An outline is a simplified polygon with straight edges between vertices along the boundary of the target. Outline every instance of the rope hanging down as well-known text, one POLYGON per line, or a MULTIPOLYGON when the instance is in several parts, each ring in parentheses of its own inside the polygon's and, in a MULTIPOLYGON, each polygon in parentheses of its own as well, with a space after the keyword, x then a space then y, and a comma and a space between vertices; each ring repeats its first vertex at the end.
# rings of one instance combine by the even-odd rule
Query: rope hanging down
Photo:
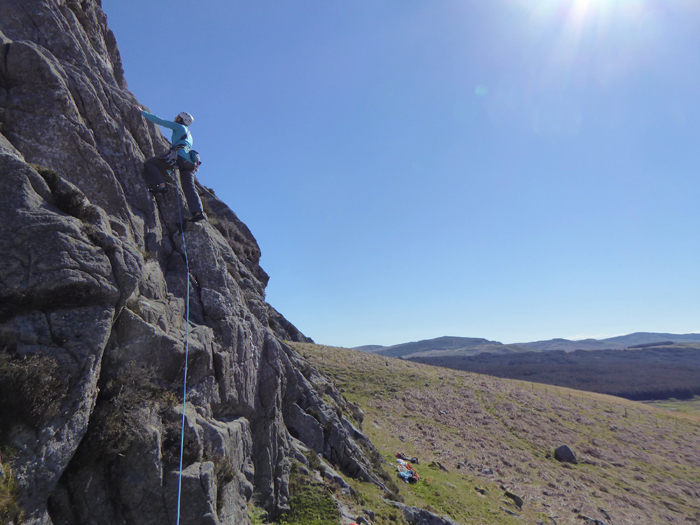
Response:
POLYGON ((186 329, 185 352, 184 381, 183 379, 183 398, 182 413, 181 436, 179 466, 177 509, 177 520, 176 524, 180 525, 181 495, 183 458, 184 442, 185 419, 187 384, 188 361, 189 343, 189 291, 190 287, 189 280, 189 267, 184 232, 184 226, 182 216, 179 192, 176 191, 178 203, 178 210, 180 225, 180 229, 186 266, 186 277, 187 281, 186 294, 186 329))

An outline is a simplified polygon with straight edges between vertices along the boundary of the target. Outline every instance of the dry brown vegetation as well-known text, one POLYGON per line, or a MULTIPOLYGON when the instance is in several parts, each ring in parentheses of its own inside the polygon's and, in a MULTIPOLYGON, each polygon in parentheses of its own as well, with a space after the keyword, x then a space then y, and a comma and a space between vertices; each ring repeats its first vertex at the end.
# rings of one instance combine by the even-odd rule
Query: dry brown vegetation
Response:
POLYGON ((689 414, 679 415, 642 404, 608 396, 543 385, 505 380, 476 374, 440 368, 350 350, 295 343, 294 347, 321 371, 331 376, 349 401, 358 403, 365 414, 363 429, 389 462, 397 450, 421 458, 418 467, 423 483, 401 486, 401 494, 408 504, 431 508, 439 514, 447 514, 460 523, 531 523, 564 524, 585 523, 585 517, 616 525, 679 523, 700 523, 700 418, 689 414), (578 456, 578 465, 561 464, 551 457, 556 446, 568 444, 578 456), (504 495, 504 487, 525 499, 521 511, 504 495), (426 466, 432 462, 440 462, 449 472, 426 466))

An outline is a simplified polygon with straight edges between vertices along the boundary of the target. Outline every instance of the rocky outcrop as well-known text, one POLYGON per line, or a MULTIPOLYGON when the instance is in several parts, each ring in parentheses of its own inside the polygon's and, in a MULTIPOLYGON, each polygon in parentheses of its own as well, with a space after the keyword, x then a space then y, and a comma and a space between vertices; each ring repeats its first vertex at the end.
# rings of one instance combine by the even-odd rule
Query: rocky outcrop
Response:
POLYGON ((178 216, 178 185, 171 179, 168 193, 154 200, 146 190, 141 171, 145 158, 164 151, 168 145, 157 130, 140 116, 141 107, 127 87, 114 34, 109 30, 99 0, 0 0, 0 251, 0 397, 5 400, 0 407, 0 450, 11 450, 13 469, 21 488, 22 524, 175 523, 181 420, 185 421, 181 523, 248 523, 246 506, 252 499, 274 514, 287 507, 289 473, 298 439, 348 475, 380 484, 365 453, 373 446, 341 413, 342 397, 285 344, 284 340, 309 341, 264 299, 268 275, 259 266, 260 250, 251 232, 208 188, 198 187, 211 223, 189 224, 181 234, 178 216), (188 364, 185 415, 181 401, 183 371, 188 364), (323 400, 320 385, 338 402, 333 407, 323 400))

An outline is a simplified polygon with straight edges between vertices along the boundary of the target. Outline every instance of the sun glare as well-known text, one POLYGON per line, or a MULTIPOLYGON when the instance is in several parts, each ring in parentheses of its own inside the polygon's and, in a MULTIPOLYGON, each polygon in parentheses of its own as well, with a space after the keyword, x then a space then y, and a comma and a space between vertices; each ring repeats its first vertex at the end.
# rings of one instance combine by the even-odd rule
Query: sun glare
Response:
MULTIPOLYGON (((613 60, 626 62, 637 60, 642 61, 646 52, 650 50, 658 34, 660 21, 663 17, 665 0, 516 0, 526 17, 525 21, 531 42, 549 46, 550 66, 576 66, 598 67, 613 60)), ((624 68, 625 64, 616 64, 624 68)))
POLYGON ((538 1, 528 0, 519 0, 520 5, 530 13, 531 20, 536 23, 545 23, 558 22, 575 32, 591 26, 606 26, 612 23, 634 23, 650 9, 651 0, 542 0, 538 1))
POLYGON ((611 93, 648 71, 649 65, 662 56, 667 44, 672 20, 695 10, 686 0, 508 0, 515 9, 501 16, 502 27, 513 37, 508 42, 508 53, 499 63, 500 79, 483 95, 493 122, 527 122, 533 131, 543 136, 556 138, 577 134, 587 115, 586 100, 598 93, 611 93))

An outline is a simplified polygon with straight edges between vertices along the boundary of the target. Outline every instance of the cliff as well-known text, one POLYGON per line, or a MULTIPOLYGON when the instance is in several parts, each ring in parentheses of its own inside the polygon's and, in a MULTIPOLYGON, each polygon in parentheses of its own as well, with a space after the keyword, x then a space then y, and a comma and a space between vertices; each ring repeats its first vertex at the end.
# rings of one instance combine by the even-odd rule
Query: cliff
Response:
POLYGON ((159 131, 140 116, 141 105, 128 90, 115 37, 109 29, 99 0, 0 0, 0 253, 0 449, 4 463, 11 462, 23 515, 15 521, 31 524, 175 523, 185 342, 189 338, 189 353, 184 458, 182 523, 248 523, 246 507, 253 500, 274 515, 288 507, 290 469, 294 460, 304 462, 305 447, 311 448, 348 475, 382 485, 362 451, 374 448, 342 415, 340 394, 283 342, 309 340, 264 300, 268 277, 259 264, 260 250, 249 229, 208 189, 198 186, 210 223, 188 224, 181 236, 178 209, 179 186, 171 179, 167 195, 152 198, 142 177, 143 160, 168 148, 159 131))

